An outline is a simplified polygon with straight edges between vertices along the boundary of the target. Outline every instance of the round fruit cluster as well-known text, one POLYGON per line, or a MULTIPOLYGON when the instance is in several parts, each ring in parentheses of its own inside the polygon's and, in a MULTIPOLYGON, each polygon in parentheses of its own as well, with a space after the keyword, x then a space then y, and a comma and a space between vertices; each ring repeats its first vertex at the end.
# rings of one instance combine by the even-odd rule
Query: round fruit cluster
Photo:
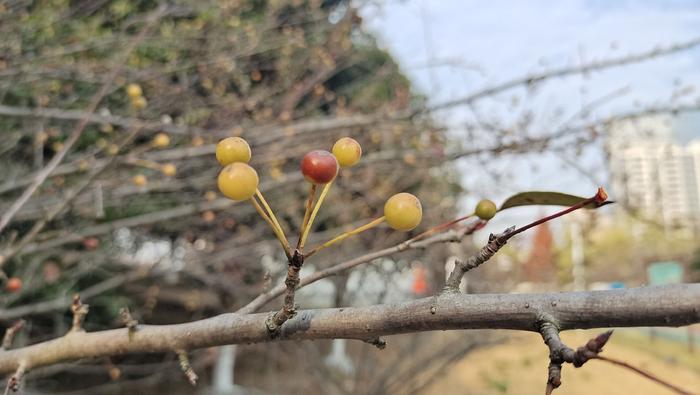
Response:
POLYGON ((141 86, 135 83, 130 83, 126 88, 126 93, 130 100, 131 104, 135 109, 140 110, 145 109, 147 105, 147 101, 143 96, 143 92, 141 86))
POLYGON ((218 186, 221 192, 227 197, 233 200, 238 201, 247 200, 253 197, 257 189, 259 183, 259 179, 256 171, 248 163, 251 158, 251 150, 248 144, 244 139, 237 137, 229 137, 219 142, 216 147, 216 157, 220 164, 224 167, 218 177, 218 186))
MULTIPOLYGON (((300 164, 300 169, 305 179, 313 185, 310 202, 312 202, 317 186, 325 186, 316 204, 316 207, 305 216, 305 222, 311 217, 311 223, 330 186, 338 175, 340 168, 346 168, 356 165, 362 157, 362 148, 357 141, 349 137, 344 137, 335 142, 330 152, 325 150, 313 150, 304 155, 300 164)), ((239 137, 229 137, 220 141, 216 147, 216 157, 219 163, 224 167, 218 177, 218 185, 221 192, 227 197, 233 200, 239 201, 251 199, 256 194, 259 182, 258 174, 248 163, 251 158, 251 149, 247 142, 239 137)), ((385 221, 394 229, 404 231, 412 230, 420 224, 422 217, 422 209, 421 204, 417 197, 408 193, 399 193, 388 199, 384 207, 384 216, 373 223, 385 221)))

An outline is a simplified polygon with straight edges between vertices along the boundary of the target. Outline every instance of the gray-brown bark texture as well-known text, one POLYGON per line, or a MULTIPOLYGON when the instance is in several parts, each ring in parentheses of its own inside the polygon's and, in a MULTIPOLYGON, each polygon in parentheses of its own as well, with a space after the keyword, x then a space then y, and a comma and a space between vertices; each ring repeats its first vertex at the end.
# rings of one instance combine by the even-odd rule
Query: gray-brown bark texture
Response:
MULTIPOLYGON (((435 330, 466 329, 504 329, 538 331, 539 320, 545 313, 560 330, 605 327, 665 326, 681 326, 700 322, 700 284, 677 285, 608 291, 536 294, 483 294, 477 295, 449 293, 402 303, 349 308, 302 310, 293 318, 285 323, 274 340, 305 340, 343 338, 365 340, 394 334, 435 330)), ((265 322, 271 313, 249 314, 237 314, 233 313, 189 323, 162 326, 140 325, 130 336, 128 327, 91 333, 72 332, 58 339, 0 353, 0 373, 12 373, 22 364, 31 369, 60 362, 111 355, 187 350, 218 345, 273 341, 265 322)))

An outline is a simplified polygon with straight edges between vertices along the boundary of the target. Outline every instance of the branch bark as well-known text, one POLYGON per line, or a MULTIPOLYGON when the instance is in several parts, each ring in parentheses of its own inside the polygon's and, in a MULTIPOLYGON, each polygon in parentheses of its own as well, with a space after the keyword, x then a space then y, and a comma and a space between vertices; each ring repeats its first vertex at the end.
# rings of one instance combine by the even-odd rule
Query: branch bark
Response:
MULTIPOLYGON (((425 248, 434 244, 443 243, 460 242, 466 235, 470 235, 482 225, 482 221, 477 221, 459 230, 454 230, 440 234, 418 241, 413 241, 409 240, 390 247, 354 258, 315 272, 301 279, 297 285, 297 289, 301 288, 312 283, 328 277, 336 275, 360 265, 367 263, 380 258, 402 252, 408 250, 425 248)), ((267 303, 283 294, 287 288, 286 284, 282 283, 270 290, 261 294, 253 300, 238 310, 237 313, 242 314, 250 314, 258 311, 267 303)))
POLYGON ((666 326, 681 326, 700 322, 700 284, 682 284, 678 285, 607 291, 539 294, 483 294, 479 295, 447 294, 402 303, 350 308, 303 310, 283 325, 278 335, 273 339, 265 323, 270 313, 254 314, 227 314, 189 323, 162 326, 142 325, 130 337, 128 328, 124 328, 88 333, 72 332, 60 338, 5 352, 0 354, 0 374, 14 372, 24 360, 28 369, 86 358, 137 353, 169 352, 230 344, 267 342, 274 340, 301 340, 342 338, 364 340, 395 334, 435 330, 472 329, 508 329, 538 332, 542 314, 555 319, 560 330, 605 327, 666 326))

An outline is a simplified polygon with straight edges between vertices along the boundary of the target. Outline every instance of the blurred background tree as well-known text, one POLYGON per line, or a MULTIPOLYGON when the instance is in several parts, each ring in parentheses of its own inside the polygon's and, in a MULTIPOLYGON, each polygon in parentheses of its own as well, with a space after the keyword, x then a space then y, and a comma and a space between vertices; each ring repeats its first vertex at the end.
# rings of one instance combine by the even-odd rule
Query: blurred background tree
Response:
MULTIPOLYGON (((3 106, 0 164, 3 168, 0 211, 6 211, 37 173, 63 146, 79 119, 90 119, 87 127, 48 180, 16 214, 2 238, 3 271, 23 281, 21 291, 0 296, 0 319, 8 324, 21 316, 32 322, 24 341, 46 338, 66 330, 71 317, 65 313, 71 294, 79 290, 91 306, 87 330, 114 326, 120 308, 126 306, 144 323, 175 323, 235 310, 283 275, 286 263, 269 231, 250 206, 220 197, 215 184, 219 168, 213 154, 214 144, 224 136, 243 136, 250 142, 263 189, 288 233, 297 233, 308 189, 297 170, 300 158, 309 149, 329 149, 337 138, 348 135, 361 142, 366 156, 359 166, 342 172, 321 213, 313 239, 317 241, 380 214, 385 199, 396 192, 409 191, 421 197, 425 210, 424 223, 435 224, 452 217, 459 187, 454 169, 443 161, 447 136, 430 118, 397 116, 422 103, 397 65, 362 28, 362 20, 347 1, 178 1, 170 5, 129 57, 94 114, 83 113, 124 50, 158 1, 11 1, 0 4, 0 102, 3 106), (40 220, 47 223, 35 234, 30 230, 40 220), (430 152, 429 157, 415 155, 415 151, 430 152), (124 138, 134 132, 134 138, 126 144, 124 138)), ((31 385, 42 390, 79 390, 118 379, 120 389, 126 380, 150 378, 141 388, 171 380, 161 373, 175 362, 168 357, 152 356, 103 362, 102 367, 68 366, 51 371, 31 385)), ((342 247, 319 254, 317 268, 337 262, 358 252, 402 241, 405 235, 380 229, 345 242, 342 247)), ((245 352, 243 370, 259 363, 279 365, 295 351, 282 346, 245 352)), ((306 305, 350 304, 343 294, 347 275, 333 281, 334 297, 312 296, 306 305)), ((362 269, 380 274, 375 281, 386 281, 386 272, 403 272, 414 258, 405 253, 394 266, 362 269)), ((196 353, 195 365, 212 366, 215 360, 209 352, 196 353)), ((447 252, 432 251, 420 259, 440 265, 447 252)))

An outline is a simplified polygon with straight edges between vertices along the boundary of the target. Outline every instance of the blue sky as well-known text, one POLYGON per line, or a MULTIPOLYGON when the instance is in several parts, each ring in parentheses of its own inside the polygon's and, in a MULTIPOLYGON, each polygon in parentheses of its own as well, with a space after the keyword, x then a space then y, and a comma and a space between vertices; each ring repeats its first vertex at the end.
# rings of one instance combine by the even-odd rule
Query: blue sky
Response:
MULTIPOLYGON (((362 13, 369 29, 379 37, 380 44, 390 50, 421 92, 425 93, 433 103, 459 97, 489 85, 534 72, 650 50, 655 47, 688 41, 700 35, 700 1, 616 1, 594 0, 536 1, 406 0, 381 2, 381 7, 370 6, 363 9, 362 13)), ((593 74, 586 78, 579 76, 554 80, 538 87, 536 96, 527 96, 522 88, 478 104, 476 111, 505 119, 513 115, 504 103, 515 94, 536 114, 537 121, 544 129, 559 117, 565 119, 591 101, 623 88, 628 90, 593 113, 597 118, 642 106, 678 103, 693 103, 700 98, 700 47, 684 52, 635 65, 593 74), (681 88, 694 89, 675 102, 669 101, 673 91, 681 88)), ((491 171, 510 174, 505 181, 495 185, 490 178, 470 175, 469 168, 485 165, 468 160, 459 163, 465 171, 465 183, 472 192, 467 199, 466 206, 481 195, 501 199, 515 192, 530 189, 560 190, 585 195, 593 191, 596 183, 584 177, 555 155, 533 155, 524 157, 508 157, 486 165, 491 171)), ((606 183, 607 175, 599 147, 592 147, 583 156, 578 165, 595 173, 600 183, 606 183)), ((696 114, 676 120, 680 140, 685 141, 700 137, 700 115, 696 114)), ((473 114, 461 107, 438 115, 457 137, 464 120, 469 120, 473 114)), ((541 211, 525 210, 503 220, 519 222, 536 215, 541 211)))

